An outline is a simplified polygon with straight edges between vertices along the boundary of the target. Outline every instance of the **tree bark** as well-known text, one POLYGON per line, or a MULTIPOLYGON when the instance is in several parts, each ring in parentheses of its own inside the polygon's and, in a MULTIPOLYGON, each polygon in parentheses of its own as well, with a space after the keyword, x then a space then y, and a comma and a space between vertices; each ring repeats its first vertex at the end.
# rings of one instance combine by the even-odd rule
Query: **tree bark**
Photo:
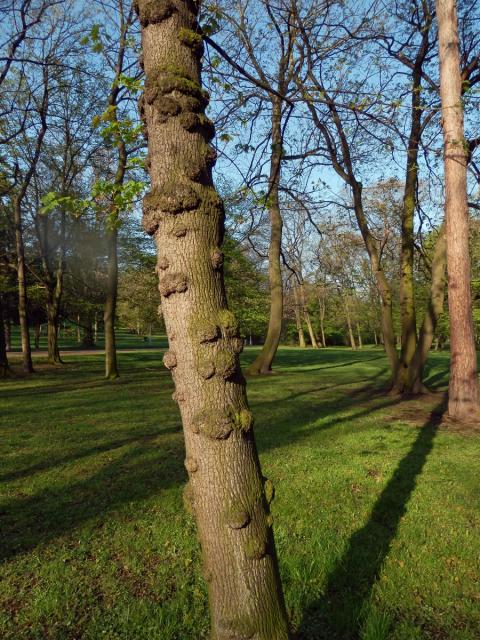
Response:
POLYGON ((325 300, 319 296, 318 301, 319 299, 319 313, 320 329, 321 335, 322 347, 326 348, 326 343, 324 327, 325 311, 325 300))
POLYGON ((318 348, 317 340, 316 339, 311 321, 310 315, 307 307, 304 286, 303 280, 299 286, 301 303, 304 317, 306 322, 309 335, 312 347, 316 349, 318 348))
POLYGON ((348 298, 344 298, 344 305, 347 324, 348 329, 349 339, 352 350, 356 350, 357 348, 353 332, 350 313, 350 309, 349 305, 348 298))
POLYGON ((238 354, 242 347, 237 320, 227 308, 223 277, 221 244, 224 232, 223 205, 213 186, 211 174, 216 152, 208 144, 214 134, 213 124, 203 115, 208 99, 201 87, 200 64, 203 48, 197 20, 198 4, 183 0, 138 1, 137 7, 142 27, 142 45, 146 83, 141 108, 147 127, 152 191, 145 197, 143 221, 146 231, 155 237, 158 255, 159 288, 162 298, 162 309, 170 347, 163 361, 172 372, 184 429, 187 469, 190 477, 184 500, 195 516, 203 554, 205 576, 208 586, 211 616, 211 635, 214 640, 253 638, 257 640, 283 640, 289 637, 268 506, 273 494, 272 482, 264 480, 261 474, 238 354))
POLYGON ((11 351, 11 322, 10 318, 8 314, 8 305, 7 307, 7 316, 4 320, 5 328, 5 337, 6 351, 9 352, 11 351))
POLYGON ((281 336, 283 312, 283 286, 280 260, 281 256, 282 231, 283 223, 280 207, 279 198, 280 174, 282 150, 282 102, 280 98, 274 97, 272 101, 272 147, 269 183, 269 207, 270 229, 269 260, 270 311, 268 330, 262 350, 249 368, 249 373, 254 375, 271 373, 273 360, 277 351, 281 336))
POLYGON ((299 348, 305 348, 306 346, 305 337, 302 323, 297 286, 295 285, 293 286, 294 300, 294 310, 297 330, 299 342, 299 348))
POLYGON ((480 411, 480 401, 477 372, 477 362, 472 312, 471 281, 467 187, 468 145, 465 140, 464 131, 459 43, 456 4, 454 0, 436 0, 439 37, 440 73, 440 86, 444 140, 445 202, 445 216, 447 247, 448 297, 450 320, 450 343, 451 355, 448 410, 449 417, 456 420, 465 421, 478 418, 480 411))
POLYGON ((0 294, 0 378, 8 377, 11 371, 9 365, 7 354, 6 346, 5 333, 4 314, 3 309, 3 298, 0 294))
POLYGON ((430 295, 428 305, 421 328, 415 353, 409 368, 409 375, 406 390, 411 393, 416 394, 428 391, 423 384, 423 370, 427 360, 434 336, 439 316, 443 311, 446 280, 445 274, 446 268, 446 241, 444 228, 442 228, 439 233, 435 246, 431 269, 431 280, 430 295))
POLYGON ((40 347, 40 341, 41 327, 41 323, 37 321, 34 325, 34 347, 37 351, 40 347))
POLYGON ((22 352, 22 356, 23 370, 27 373, 33 373, 33 368, 27 311, 27 288, 25 266, 25 255, 23 239, 23 231, 21 211, 21 200, 18 194, 13 199, 13 206, 17 263, 18 301, 18 307, 22 352))
POLYGON ((107 286, 104 311, 104 328, 105 350, 105 377, 108 379, 115 379, 119 377, 116 354, 115 329, 115 319, 117 295, 118 283, 118 261, 117 238, 118 233, 116 227, 109 230, 107 234, 108 257, 107 274, 107 286))
POLYGON ((356 323, 358 342, 358 348, 361 349, 363 348, 362 338, 361 335, 360 326, 358 322, 356 323))

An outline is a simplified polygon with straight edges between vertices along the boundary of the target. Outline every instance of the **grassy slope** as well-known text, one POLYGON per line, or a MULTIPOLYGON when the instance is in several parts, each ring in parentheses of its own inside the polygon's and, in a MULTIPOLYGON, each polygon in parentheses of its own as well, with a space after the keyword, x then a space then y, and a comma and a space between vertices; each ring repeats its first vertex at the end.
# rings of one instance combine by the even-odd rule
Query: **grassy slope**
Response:
MULTIPOLYGON (((428 415, 439 400, 400 402, 379 392, 386 375, 386 360, 379 351, 330 349, 317 352, 282 348, 277 362, 281 375, 249 380, 249 395, 256 417, 256 432, 264 472, 277 486, 274 504, 275 530, 289 613, 299 639, 361 638, 365 640, 478 639, 480 625, 478 448, 479 436, 438 430, 428 415)), ((102 356, 68 357, 64 370, 41 368, 35 376, 0 383, 0 564, 0 636, 1 640, 50 639, 198 640, 207 637, 207 607, 193 522, 182 509, 182 488, 185 478, 179 415, 171 398, 172 386, 158 352, 120 354, 122 377, 116 384, 102 381, 102 356)), ((433 354, 428 378, 432 385, 445 385, 448 362, 444 354, 433 354)), ((247 349, 245 361, 251 360, 256 352, 247 349)))

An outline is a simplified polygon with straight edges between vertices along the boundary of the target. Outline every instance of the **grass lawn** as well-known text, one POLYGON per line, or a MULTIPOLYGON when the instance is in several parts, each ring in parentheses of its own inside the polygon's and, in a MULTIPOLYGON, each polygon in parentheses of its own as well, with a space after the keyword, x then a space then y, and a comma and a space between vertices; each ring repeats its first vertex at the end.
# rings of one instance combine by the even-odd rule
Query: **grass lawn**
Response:
MULTIPOLYGON (((275 482, 274 525, 289 615, 298 639, 431 640, 471 640, 480 638, 479 433, 437 427, 441 396, 402 402, 381 392, 388 371, 382 351, 331 349, 318 351, 283 348, 276 363, 280 375, 248 380, 249 399, 256 417, 256 434, 264 473, 275 482)), ((64 368, 49 368, 37 359, 38 374, 0 382, 0 639, 5 640, 199 640, 208 637, 208 616, 205 586, 200 575, 200 555, 193 522, 182 508, 182 489, 186 479, 179 414, 171 398, 172 383, 161 363, 161 351, 120 353, 121 379, 113 383, 103 381, 103 356, 67 356, 64 368)), ((449 357, 440 353, 431 355, 427 383, 438 390, 446 386, 449 357)), ((244 363, 252 360, 257 350, 246 349, 244 363)))

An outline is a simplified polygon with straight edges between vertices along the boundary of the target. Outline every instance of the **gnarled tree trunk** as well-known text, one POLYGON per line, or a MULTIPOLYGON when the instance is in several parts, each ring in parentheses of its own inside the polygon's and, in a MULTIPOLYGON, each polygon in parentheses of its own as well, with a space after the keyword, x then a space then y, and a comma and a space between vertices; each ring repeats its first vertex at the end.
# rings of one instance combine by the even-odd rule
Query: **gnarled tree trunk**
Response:
POLYGON ((155 236, 158 255, 159 288, 169 344, 163 363, 172 371, 176 390, 174 396, 180 407, 185 436, 186 466, 190 478, 184 498, 195 515, 203 553, 205 577, 208 585, 213 639, 252 638, 259 640, 282 640, 288 638, 286 616, 279 577, 268 505, 273 492, 271 483, 262 478, 252 430, 252 417, 249 410, 238 355, 242 347, 238 324, 226 305, 223 277, 221 245, 224 231, 223 205, 212 183, 211 172, 216 153, 208 143, 214 134, 213 124, 203 115, 208 98, 201 87, 200 66, 203 44, 197 21, 198 4, 184 0, 136 0, 142 29, 143 60, 146 77, 144 97, 141 108, 148 133, 149 163, 152 188, 145 198, 143 223, 147 232, 155 236))
POLYGON ((480 403, 474 330, 472 312, 471 281, 467 189, 467 169, 468 147, 464 135, 464 131, 458 26, 455 0, 437 0, 436 4, 439 35, 440 71, 440 83, 444 140, 445 192, 445 215, 447 250, 448 298, 450 317, 450 341, 451 355, 448 410, 449 417, 463 421, 476 418, 480 413, 480 403))

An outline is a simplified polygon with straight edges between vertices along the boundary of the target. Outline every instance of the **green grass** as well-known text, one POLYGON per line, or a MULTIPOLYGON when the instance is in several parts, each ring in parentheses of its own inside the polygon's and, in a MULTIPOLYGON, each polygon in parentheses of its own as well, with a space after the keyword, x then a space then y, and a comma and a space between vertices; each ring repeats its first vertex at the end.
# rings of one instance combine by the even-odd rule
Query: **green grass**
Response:
MULTIPOLYGON (((275 482, 274 525, 289 615, 298 639, 360 639, 364 640, 479 639, 480 624, 479 454, 479 435, 438 428, 436 415, 430 416, 442 397, 400 402, 382 392, 388 366, 382 352, 370 348, 355 353, 345 349, 306 350, 284 348, 278 353, 277 376, 249 379, 248 392, 256 418, 256 434, 264 473, 275 482)), ((205 587, 200 574, 200 555, 193 522, 182 507, 182 488, 186 479, 179 414, 171 398, 172 384, 157 351, 120 353, 121 379, 113 383, 104 381, 102 355, 66 357, 65 368, 48 368, 38 361, 37 374, 30 378, 21 376, 0 384, 0 639, 5 640, 198 640, 208 637, 208 614, 205 587)), ((448 370, 447 354, 432 354, 426 382, 439 390, 446 385, 448 370)), ((247 348, 243 362, 250 362, 257 350, 247 348)))
MULTIPOLYGON (((116 329, 116 344, 118 349, 144 349, 167 348, 168 343, 165 335, 153 335, 149 341, 147 334, 142 334, 138 335, 122 328, 116 329)), ((59 344, 60 350, 84 350, 85 346, 77 341, 76 328, 72 325, 65 328, 62 326, 59 332, 59 344)), ((12 352, 21 352, 21 344, 19 328, 17 325, 12 325, 12 352)), ((46 326, 44 323, 40 337, 39 346, 40 350, 47 350, 47 343, 46 326)), ((104 334, 100 331, 97 338, 95 349, 101 350, 104 349, 104 334)), ((34 354, 34 333, 32 329, 30 331, 31 347, 34 354)))

